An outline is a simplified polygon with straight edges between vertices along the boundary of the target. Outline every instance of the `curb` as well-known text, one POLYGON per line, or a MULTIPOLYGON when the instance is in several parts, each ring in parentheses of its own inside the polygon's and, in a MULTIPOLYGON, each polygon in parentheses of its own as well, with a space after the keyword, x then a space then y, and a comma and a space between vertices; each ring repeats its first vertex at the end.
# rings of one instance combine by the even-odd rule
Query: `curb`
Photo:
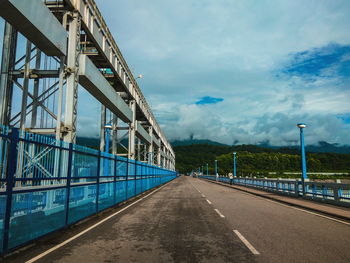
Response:
MULTIPOLYGON (((272 200, 281 203, 291 206, 300 208, 311 211, 316 212, 329 216, 339 219, 346 220, 344 221, 350 222, 350 217, 340 215, 335 213, 329 212, 314 208, 310 208, 310 207, 297 204, 283 200, 281 200, 272 196, 268 196, 250 191, 249 192, 249 188, 245 189, 240 188, 233 186, 235 185, 230 185, 223 183, 200 178, 198 178, 198 179, 204 180, 208 182, 227 187, 233 189, 248 193, 257 196, 272 200)), ((243 187, 245 186, 240 186, 243 187)), ((291 198, 293 197, 288 197, 291 198)))

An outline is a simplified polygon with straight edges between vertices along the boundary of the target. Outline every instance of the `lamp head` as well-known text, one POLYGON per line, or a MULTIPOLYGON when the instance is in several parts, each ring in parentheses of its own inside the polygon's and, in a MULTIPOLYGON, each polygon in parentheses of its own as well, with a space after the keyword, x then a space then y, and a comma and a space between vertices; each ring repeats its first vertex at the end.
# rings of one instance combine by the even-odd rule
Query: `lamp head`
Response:
POLYGON ((106 124, 105 127, 105 129, 112 129, 112 125, 110 124, 106 124))
POLYGON ((306 126, 306 124, 304 123, 298 123, 297 126, 299 128, 305 128, 306 126))

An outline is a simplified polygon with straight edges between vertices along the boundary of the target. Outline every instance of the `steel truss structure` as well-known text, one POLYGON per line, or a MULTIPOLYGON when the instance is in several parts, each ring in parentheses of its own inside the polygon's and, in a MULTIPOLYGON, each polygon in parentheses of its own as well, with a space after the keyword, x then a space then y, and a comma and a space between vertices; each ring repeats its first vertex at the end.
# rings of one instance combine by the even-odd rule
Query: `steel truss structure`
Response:
POLYGON ((0 124, 11 127, 16 127, 31 133, 54 135, 56 139, 71 143, 76 143, 77 122, 78 86, 82 87, 101 103, 100 150, 116 154, 171 170, 175 170, 175 155, 171 146, 162 132, 149 106, 94 1, 95 0, 0 0, 0 16, 6 21, 4 32, 0 85, 0 124), (122 142, 125 138, 129 142, 126 147, 122 142))

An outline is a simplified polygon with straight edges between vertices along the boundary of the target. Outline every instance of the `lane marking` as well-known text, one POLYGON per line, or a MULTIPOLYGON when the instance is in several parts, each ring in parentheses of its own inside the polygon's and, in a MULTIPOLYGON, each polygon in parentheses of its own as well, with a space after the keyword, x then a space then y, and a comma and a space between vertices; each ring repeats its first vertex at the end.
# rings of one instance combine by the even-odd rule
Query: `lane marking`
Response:
POLYGON ((93 229, 115 216, 119 214, 127 209, 143 200, 156 192, 160 190, 164 187, 168 185, 168 183, 166 183, 166 184, 143 197, 123 208, 117 212, 109 216, 95 224, 86 229, 70 238, 55 246, 51 248, 31 259, 25 262, 28 263, 33 263, 54 251, 60 248, 69 243, 93 229))
POLYGON ((337 219, 320 214, 300 208, 285 204, 275 201, 263 198, 264 197, 259 197, 257 198, 262 199, 272 203, 278 204, 285 207, 291 208, 297 210, 313 215, 327 219, 333 221, 344 224, 350 226, 350 223, 348 222, 337 219))
POLYGON ((206 197, 203 193, 202 196, 204 199, 206 197))
POLYGON ((207 203, 211 205, 212 204, 207 198, 206 201, 209 202, 207 203))
POLYGON ((218 209, 214 209, 219 215, 220 217, 225 218, 225 217, 218 209))
POLYGON ((233 230, 233 231, 245 245, 252 253, 252 254, 256 255, 260 255, 260 254, 250 243, 238 230, 233 230))
MULTIPOLYGON (((336 222, 350 226, 350 222, 349 222, 334 218, 321 214, 315 212, 309 211, 305 209, 296 207, 295 206, 286 204, 276 201, 250 193, 239 189, 231 188, 232 189, 237 191, 243 194, 246 194, 256 198, 259 199, 269 202, 273 203, 289 208, 307 213, 313 215, 320 217, 336 222)), ((209 183, 211 182, 206 182, 209 183)))
POLYGON ((190 183, 198 192, 202 194, 201 191, 190 182, 190 183))

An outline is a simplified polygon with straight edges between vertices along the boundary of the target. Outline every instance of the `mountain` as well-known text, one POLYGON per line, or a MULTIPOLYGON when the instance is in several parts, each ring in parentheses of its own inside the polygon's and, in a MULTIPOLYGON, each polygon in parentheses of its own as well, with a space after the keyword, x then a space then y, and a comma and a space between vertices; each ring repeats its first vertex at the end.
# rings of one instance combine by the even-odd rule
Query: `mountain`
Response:
MULTIPOLYGON (((244 145, 246 144, 231 146, 213 141, 209 140, 203 140, 189 139, 187 140, 179 140, 171 141, 171 145, 174 147, 181 146, 193 145, 202 144, 223 146, 232 147, 238 151, 244 148, 248 151, 258 152, 267 151, 267 149, 277 150, 282 153, 295 153, 299 152, 300 146, 273 146, 267 143, 264 143, 256 145, 244 145), (251 148, 247 150, 247 148, 251 148)), ((332 144, 324 141, 320 141, 317 145, 306 145, 306 152, 323 153, 337 153, 350 154, 350 145, 346 145, 332 144)))
POLYGON ((192 145, 201 144, 216 145, 227 146, 226 144, 222 144, 214 141, 208 140, 201 140, 193 139, 189 139, 187 140, 175 140, 170 142, 172 146, 181 146, 192 145))

